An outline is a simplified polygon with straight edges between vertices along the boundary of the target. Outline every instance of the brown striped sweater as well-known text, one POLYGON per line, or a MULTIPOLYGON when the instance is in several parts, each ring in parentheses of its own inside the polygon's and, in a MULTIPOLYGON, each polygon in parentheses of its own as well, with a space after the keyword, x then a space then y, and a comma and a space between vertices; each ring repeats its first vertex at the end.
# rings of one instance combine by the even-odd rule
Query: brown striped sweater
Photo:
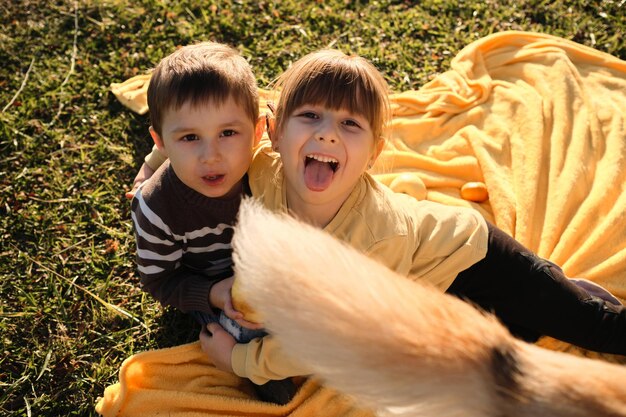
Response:
POLYGON ((138 190, 132 202, 132 213, 137 249, 136 260, 143 289, 149 293, 163 305, 170 305, 185 312, 192 311, 213 312, 209 302, 209 293, 213 284, 232 275, 231 241, 242 194, 249 194, 246 176, 240 184, 242 192, 229 199, 209 198, 186 186, 176 175, 167 160, 138 190))

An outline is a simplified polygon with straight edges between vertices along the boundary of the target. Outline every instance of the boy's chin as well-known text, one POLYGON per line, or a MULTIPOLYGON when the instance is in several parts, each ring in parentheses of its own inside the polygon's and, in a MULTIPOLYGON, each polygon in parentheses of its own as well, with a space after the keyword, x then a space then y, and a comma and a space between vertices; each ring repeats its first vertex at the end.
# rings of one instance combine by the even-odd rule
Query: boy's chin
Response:
POLYGON ((205 186, 206 187, 192 187, 196 192, 204 196, 205 197, 215 199, 223 198, 227 198, 228 191, 227 193, 227 191, 223 189, 213 188, 209 188, 205 186))

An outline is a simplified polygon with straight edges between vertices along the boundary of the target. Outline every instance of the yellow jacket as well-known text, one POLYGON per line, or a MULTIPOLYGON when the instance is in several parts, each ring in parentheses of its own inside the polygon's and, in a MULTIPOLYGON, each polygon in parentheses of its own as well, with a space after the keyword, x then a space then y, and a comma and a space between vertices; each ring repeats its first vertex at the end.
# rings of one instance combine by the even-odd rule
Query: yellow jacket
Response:
MULTIPOLYGON (((365 172, 339 211, 324 230, 353 246, 365 254, 379 261, 391 269, 416 281, 431 285, 445 291, 459 273, 483 258, 486 254, 488 235, 486 222, 478 212, 470 208, 449 206, 429 201, 419 201, 410 196, 393 192, 365 172)), ((232 366, 237 375, 249 378, 256 383, 262 383, 270 379, 305 374, 305 369, 297 364, 295 360, 284 355, 270 335, 253 343, 236 345, 231 358, 232 366)), ((250 186, 253 195, 261 200, 268 209, 286 212, 286 197, 280 160, 267 144, 262 144, 257 151, 249 173, 250 186)))

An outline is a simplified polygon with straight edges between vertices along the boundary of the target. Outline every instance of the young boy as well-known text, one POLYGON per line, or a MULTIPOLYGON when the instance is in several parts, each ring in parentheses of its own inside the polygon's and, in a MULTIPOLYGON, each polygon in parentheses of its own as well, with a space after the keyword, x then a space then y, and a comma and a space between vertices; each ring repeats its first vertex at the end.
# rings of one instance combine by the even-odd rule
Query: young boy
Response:
MULTIPOLYGON (((253 148, 259 141, 264 127, 259 118, 258 91, 255 78, 247 61, 232 48, 218 43, 206 42, 181 48, 161 61, 152 75, 148 90, 148 101, 151 123, 150 132, 156 147, 168 160, 144 183, 138 188, 132 202, 132 213, 137 245, 137 262, 143 288, 160 302, 190 313, 203 325, 219 320, 212 307, 231 312, 229 292, 232 281, 231 239, 241 197, 249 192, 246 174, 252 159, 253 148)), ((295 389, 289 379, 257 386, 257 392, 263 400, 281 403, 288 402, 295 389)), ((248 337, 259 336, 243 328, 233 328, 248 337)), ((234 324, 222 315, 219 322, 234 324)))

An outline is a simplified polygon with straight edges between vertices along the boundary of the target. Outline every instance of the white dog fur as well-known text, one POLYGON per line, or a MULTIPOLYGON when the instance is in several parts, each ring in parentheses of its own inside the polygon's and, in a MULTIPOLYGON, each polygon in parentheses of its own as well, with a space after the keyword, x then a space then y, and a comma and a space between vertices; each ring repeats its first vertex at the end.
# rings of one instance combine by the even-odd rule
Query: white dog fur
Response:
POLYGON ((304 362, 330 386, 353 396, 382 415, 422 416, 513 417, 562 416, 626 416, 626 367, 546 350, 514 339, 496 319, 455 298, 402 277, 321 231, 283 215, 274 215, 249 199, 242 204, 238 226, 233 241, 237 280, 241 293, 263 318, 267 329, 278 338, 286 350, 304 362))

